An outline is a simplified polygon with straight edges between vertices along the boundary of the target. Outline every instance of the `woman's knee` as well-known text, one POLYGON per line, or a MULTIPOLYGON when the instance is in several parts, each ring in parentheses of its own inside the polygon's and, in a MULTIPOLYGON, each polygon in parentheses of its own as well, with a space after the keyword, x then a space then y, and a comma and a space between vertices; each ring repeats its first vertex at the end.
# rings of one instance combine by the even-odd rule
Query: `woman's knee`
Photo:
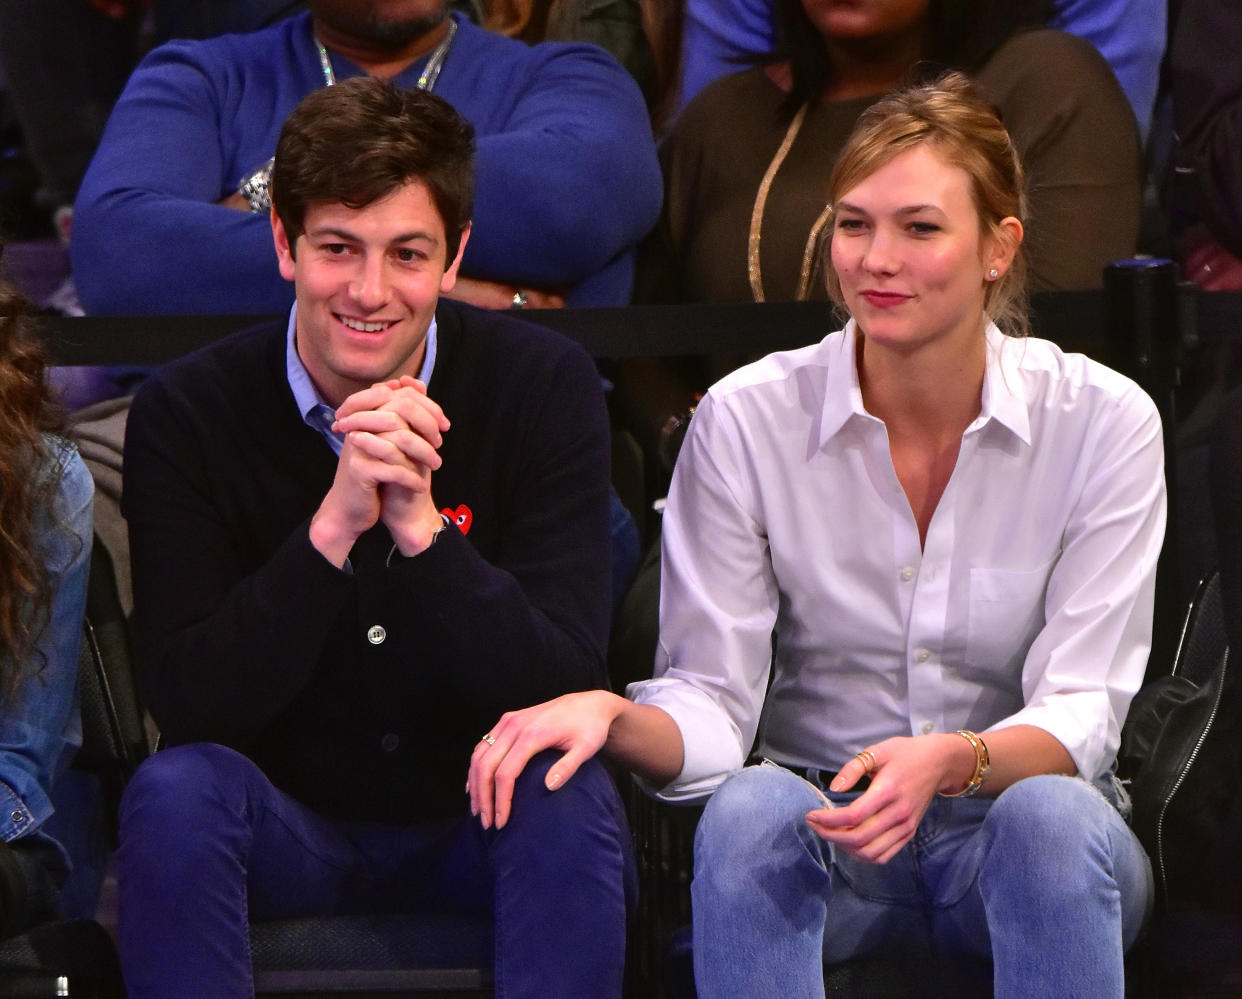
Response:
POLYGON ((1127 947, 1136 938, 1150 911, 1153 894, 1151 869, 1143 849, 1113 804, 1093 785, 1079 778, 1047 775, 1021 780, 999 796, 983 822, 985 849, 979 881, 986 899, 1013 898, 1026 908, 1036 898, 1047 912, 1096 912, 1095 921, 1103 925, 1116 919, 1127 947))
POLYGON ((1021 877, 1050 886, 1060 885, 1068 892, 1080 891, 1098 880, 1115 883, 1125 890, 1130 883, 1141 895, 1145 878, 1146 859, 1139 844, 1116 809, 1095 786, 1081 779, 1052 775, 1044 775, 1020 781, 1002 793, 990 809, 983 824, 987 853, 983 874, 1003 868, 1006 877, 1021 877))
POLYGON ((1008 841, 1011 845, 1024 844, 1032 847, 1044 845, 1052 852, 1107 838, 1108 825, 1121 819, 1113 807, 1093 785, 1079 778, 1056 775, 1041 775, 1020 780, 1005 790, 992 805, 984 821, 984 828, 991 838, 1008 841))
POLYGON ((697 831, 695 849, 697 866, 700 858, 709 865, 743 863, 759 854, 769 853, 784 843, 792 846, 815 838, 805 821, 806 814, 822 805, 814 790, 805 780, 782 768, 767 766, 752 766, 730 776, 709 799, 697 831))

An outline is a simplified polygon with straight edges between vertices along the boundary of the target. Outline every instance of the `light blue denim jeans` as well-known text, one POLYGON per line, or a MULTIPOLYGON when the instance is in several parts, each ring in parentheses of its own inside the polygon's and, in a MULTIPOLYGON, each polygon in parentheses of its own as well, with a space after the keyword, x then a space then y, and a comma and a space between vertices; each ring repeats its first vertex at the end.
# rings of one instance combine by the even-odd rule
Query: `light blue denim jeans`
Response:
MULTIPOLYGON (((823 997, 823 963, 891 953, 905 956, 930 950, 992 959, 996 999, 1045 997, 1107 999, 1124 993, 1123 954, 1138 936, 1151 907, 1154 886, 1147 856, 1114 805, 1097 786, 1075 778, 1043 776, 1022 780, 995 798, 934 798, 912 841, 886 865, 865 864, 820 839, 805 823, 805 813, 820 806, 814 788, 790 771, 766 766, 748 768, 728 779, 710 800, 698 828, 692 889, 695 978, 700 999, 723 997, 823 997)), ((857 796, 829 794, 838 803, 857 796)))

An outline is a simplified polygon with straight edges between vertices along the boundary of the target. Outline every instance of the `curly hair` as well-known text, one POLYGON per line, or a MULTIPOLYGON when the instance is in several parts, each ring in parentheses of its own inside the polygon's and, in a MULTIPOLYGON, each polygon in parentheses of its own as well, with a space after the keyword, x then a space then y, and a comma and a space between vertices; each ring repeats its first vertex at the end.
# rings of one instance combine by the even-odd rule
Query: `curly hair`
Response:
POLYGON ((51 509, 59 478, 46 470, 54 466, 44 434, 63 429, 63 413, 53 400, 44 376, 46 362, 41 344, 33 333, 29 302, 14 289, 0 281, 0 696, 11 698, 17 690, 25 661, 46 623, 51 601, 51 581, 39 553, 35 526, 40 513, 51 509))

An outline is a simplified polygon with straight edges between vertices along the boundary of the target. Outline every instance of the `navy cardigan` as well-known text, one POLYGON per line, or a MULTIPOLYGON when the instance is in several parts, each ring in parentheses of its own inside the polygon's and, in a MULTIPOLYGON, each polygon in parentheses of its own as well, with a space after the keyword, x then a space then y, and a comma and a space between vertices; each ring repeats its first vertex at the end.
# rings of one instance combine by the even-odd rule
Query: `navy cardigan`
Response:
POLYGON ((237 334, 162 369, 142 387, 132 405, 126 439, 123 508, 130 525, 142 693, 168 744, 210 740, 242 750, 282 789, 322 813, 400 823, 462 811, 469 753, 501 713, 570 691, 605 685, 604 658, 609 619, 608 429, 599 378, 589 357, 572 341, 508 317, 441 301, 437 360, 429 390, 451 420, 431 490, 455 524, 415 558, 389 557, 393 543, 381 522, 358 540, 346 572, 333 567, 309 544, 308 523, 331 484, 337 460, 325 440, 301 421, 285 375, 285 323, 237 334))

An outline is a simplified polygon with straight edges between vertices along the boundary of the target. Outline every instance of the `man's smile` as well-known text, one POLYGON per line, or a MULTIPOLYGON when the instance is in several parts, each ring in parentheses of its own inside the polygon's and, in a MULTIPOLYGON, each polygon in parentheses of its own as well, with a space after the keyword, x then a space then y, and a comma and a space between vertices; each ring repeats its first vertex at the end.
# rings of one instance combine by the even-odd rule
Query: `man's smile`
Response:
POLYGON ((340 314, 336 314, 336 318, 345 326, 358 332, 371 333, 383 331, 396 324, 396 320, 363 320, 350 317, 340 314))

